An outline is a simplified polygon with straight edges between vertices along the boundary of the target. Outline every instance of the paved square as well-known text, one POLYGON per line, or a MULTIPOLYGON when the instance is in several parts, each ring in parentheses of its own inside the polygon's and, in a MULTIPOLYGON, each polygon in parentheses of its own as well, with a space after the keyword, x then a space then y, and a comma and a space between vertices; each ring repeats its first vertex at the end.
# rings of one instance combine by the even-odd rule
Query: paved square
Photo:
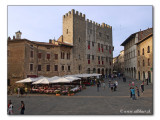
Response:
MULTIPOLYGON (((145 87, 144 94, 140 94, 140 98, 136 100, 132 100, 129 96, 130 95, 129 90, 129 80, 131 80, 132 79, 127 78, 127 82, 125 83, 120 79, 116 78, 115 80, 117 80, 119 85, 117 91, 113 92, 108 88, 108 81, 109 80, 105 79, 106 85, 106 87, 104 91, 101 86, 99 92, 97 92, 97 87, 95 86, 87 86, 86 89, 82 90, 81 92, 77 93, 73 96, 60 96, 41 94, 31 94, 19 98, 18 99, 16 95, 9 95, 7 100, 11 99, 14 106, 14 115, 19 115, 21 111, 17 109, 20 107, 20 101, 23 100, 25 104, 25 115, 130 115, 128 114, 137 115, 144 115, 142 114, 148 115, 152 115, 153 113, 153 99, 152 84, 146 85, 145 83, 145 87)), ((132 80, 133 81, 135 82, 135 86, 141 87, 140 86, 141 82, 143 81, 132 80)))

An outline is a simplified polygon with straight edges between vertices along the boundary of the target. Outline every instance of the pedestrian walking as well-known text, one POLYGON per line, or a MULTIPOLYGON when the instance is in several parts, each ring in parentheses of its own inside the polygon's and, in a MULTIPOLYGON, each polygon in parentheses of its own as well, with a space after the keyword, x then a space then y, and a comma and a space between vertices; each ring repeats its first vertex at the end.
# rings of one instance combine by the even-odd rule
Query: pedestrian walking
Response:
POLYGON ((118 81, 115 81, 116 87, 117 89, 118 85, 118 81))
POLYGON ((147 85, 148 85, 149 79, 148 77, 146 80, 147 81, 147 85))
POLYGON ((99 92, 99 86, 100 84, 98 80, 97 85, 97 92, 99 92))
POLYGON ((134 82, 132 80, 132 86, 134 86, 134 82))
POLYGON ((131 91, 132 87, 131 86, 129 92, 130 90, 130 98, 132 98, 132 92, 131 91))
POLYGON ((116 91, 117 86, 116 86, 115 82, 113 85, 114 87, 114 91, 116 91))
POLYGON ((144 79, 142 82, 143 86, 144 84, 144 79))
POLYGON ((139 99, 140 96, 139 89, 136 85, 137 96, 139 99))
POLYGON ((7 113, 10 115, 14 114, 13 113, 13 106, 11 100, 9 100, 8 103, 8 109, 7 113))
POLYGON ((18 86, 17 93, 18 91, 17 97, 20 97, 20 88, 18 86))
POLYGON ((118 76, 120 80, 120 73, 118 73, 118 76))
POLYGON ((142 83, 140 89, 141 87, 141 91, 143 95, 144 89, 144 83, 142 83))
POLYGON ((103 90, 105 90, 105 84, 104 80, 102 84, 103 90))
POLYGON ((113 93, 114 85, 111 81, 110 88, 111 86, 111 90, 113 93))
POLYGON ((135 93, 135 91, 134 86, 131 90, 132 96, 132 100, 136 100, 135 93))
POLYGON ((20 88, 20 93, 22 98, 24 92, 23 88, 20 88))
POLYGON ((21 101, 21 105, 19 109, 21 110, 20 113, 21 114, 23 115, 25 110, 25 105, 23 101, 21 101))
POLYGON ((124 76, 123 78, 123 82, 126 82, 126 78, 124 76))
POLYGON ((112 80, 113 80, 113 73, 111 76, 112 80))
POLYGON ((27 97, 28 90, 27 86, 26 88, 25 86, 25 93, 27 97))

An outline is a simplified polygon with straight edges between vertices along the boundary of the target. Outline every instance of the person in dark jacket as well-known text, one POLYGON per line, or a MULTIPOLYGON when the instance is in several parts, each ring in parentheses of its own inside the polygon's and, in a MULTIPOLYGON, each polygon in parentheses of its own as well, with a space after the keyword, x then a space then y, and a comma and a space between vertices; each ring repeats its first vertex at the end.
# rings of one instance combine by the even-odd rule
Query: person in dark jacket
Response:
POLYGON ((99 92, 100 82, 98 80, 97 85, 97 92, 99 92))
POLYGON ((131 91, 132 87, 130 87, 130 98, 132 98, 132 92, 131 91))
POLYGON ((21 107, 18 109, 21 109, 20 114, 22 114, 23 116, 25 109, 25 105, 23 101, 21 101, 21 107))

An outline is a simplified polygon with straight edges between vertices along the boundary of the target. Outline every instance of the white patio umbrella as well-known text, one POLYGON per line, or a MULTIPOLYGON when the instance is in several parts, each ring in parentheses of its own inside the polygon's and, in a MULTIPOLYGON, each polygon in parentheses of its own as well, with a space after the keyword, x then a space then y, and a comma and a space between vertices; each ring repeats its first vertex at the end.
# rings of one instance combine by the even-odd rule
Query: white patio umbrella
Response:
POLYGON ((79 77, 90 77, 92 75, 88 74, 77 74, 74 76, 79 77))
POLYGON ((68 79, 72 81, 76 80, 80 80, 81 78, 70 76, 68 76, 64 78, 68 79))
POLYGON ((69 83, 73 81, 73 80, 65 78, 66 77, 63 77, 59 78, 56 80, 49 82, 52 83, 69 83))
POLYGON ((101 74, 93 73, 92 76, 99 76, 103 74, 101 74))
POLYGON ((33 84, 49 84, 50 82, 48 78, 46 77, 44 77, 32 83, 33 84))
POLYGON ((36 78, 29 78, 31 77, 18 81, 15 82, 17 83, 28 83, 33 82, 37 80, 36 78))
POLYGON ((53 77, 48 78, 48 79, 50 82, 51 83, 56 80, 62 77, 55 76, 53 77))

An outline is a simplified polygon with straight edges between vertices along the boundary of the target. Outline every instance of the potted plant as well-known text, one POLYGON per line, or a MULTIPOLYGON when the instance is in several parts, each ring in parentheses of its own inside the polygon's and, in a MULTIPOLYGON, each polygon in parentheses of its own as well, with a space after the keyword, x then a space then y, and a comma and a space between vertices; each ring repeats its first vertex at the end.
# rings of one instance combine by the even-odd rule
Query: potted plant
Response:
POLYGON ((75 95, 74 94, 73 90, 72 92, 71 90, 71 96, 75 95))
POLYGON ((61 93, 60 90, 57 90, 56 92, 56 96, 60 96, 61 93))

